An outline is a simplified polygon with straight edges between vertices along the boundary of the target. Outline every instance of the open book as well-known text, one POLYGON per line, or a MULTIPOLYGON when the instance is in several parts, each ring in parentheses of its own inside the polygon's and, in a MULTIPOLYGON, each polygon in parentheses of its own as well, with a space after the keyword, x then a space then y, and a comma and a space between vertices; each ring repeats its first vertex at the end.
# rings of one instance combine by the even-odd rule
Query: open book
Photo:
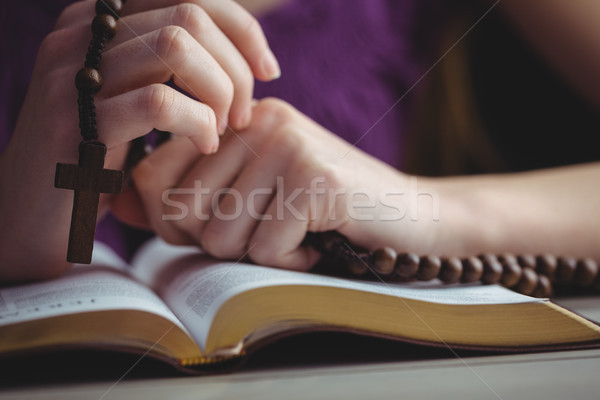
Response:
POLYGON ((497 286, 471 285, 444 285, 439 283, 393 284, 355 281, 231 262, 218 262, 195 249, 171 246, 154 239, 142 249, 131 264, 127 265, 103 245, 97 243, 92 266, 76 266, 66 275, 55 280, 0 289, 0 358, 63 348, 120 350, 145 354, 171 363, 182 369, 203 369, 219 363, 243 358, 248 352, 275 338, 306 331, 345 331, 412 342, 457 348, 508 350, 529 350, 593 346, 600 344, 600 328, 595 324, 546 300, 534 299, 497 286))

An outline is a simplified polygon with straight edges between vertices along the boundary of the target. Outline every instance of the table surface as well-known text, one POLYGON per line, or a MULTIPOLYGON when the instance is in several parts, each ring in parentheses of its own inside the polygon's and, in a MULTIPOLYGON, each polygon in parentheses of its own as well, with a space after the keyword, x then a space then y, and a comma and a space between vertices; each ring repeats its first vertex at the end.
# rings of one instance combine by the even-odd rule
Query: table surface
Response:
MULTIPOLYGON (((117 379, 92 379, 30 385, 24 384, 0 389, 0 399, 90 399, 97 400, 120 399, 245 399, 304 399, 308 398, 329 399, 431 399, 443 396, 447 399, 528 399, 600 399, 600 349, 539 353, 535 354, 467 356, 455 354, 439 358, 430 356, 425 359, 412 358, 401 361, 387 360, 321 364, 260 365, 229 374, 197 377, 163 376, 117 379)), ((561 298, 558 303, 600 323, 600 297, 561 298)))

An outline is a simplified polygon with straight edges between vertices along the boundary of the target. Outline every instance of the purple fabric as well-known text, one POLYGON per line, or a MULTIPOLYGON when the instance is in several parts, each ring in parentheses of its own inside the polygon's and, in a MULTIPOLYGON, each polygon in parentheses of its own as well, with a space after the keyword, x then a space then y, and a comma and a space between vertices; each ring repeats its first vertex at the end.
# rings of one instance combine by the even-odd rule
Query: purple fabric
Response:
POLYGON ((391 164, 398 166, 401 160, 401 146, 409 102, 404 101, 386 114, 418 77, 419 68, 410 43, 415 19, 415 1, 346 0, 294 0, 276 11, 264 16, 260 21, 282 68, 282 78, 272 83, 258 83, 255 91, 257 99, 268 95, 285 99, 330 130, 361 148, 391 164))
MULTIPOLYGON (((434 35, 443 0, 428 2, 426 11, 417 0, 291 0, 279 8, 261 17, 260 21, 271 45, 281 64, 283 74, 279 80, 271 83, 256 82, 255 97, 275 96, 286 100, 330 130, 373 155, 395 166, 402 164, 402 144, 414 93, 405 94, 428 66, 427 44, 434 35)), ((2 89, 0 93, 0 152, 4 149, 12 132, 27 86, 39 44, 45 35, 50 32, 57 17, 70 0, 25 0, 1 2, 0 25, 4 40, 0 52, 2 89)), ((99 225, 97 238, 112 245, 122 255, 127 256, 147 235, 131 229, 122 227, 110 216, 99 225)))

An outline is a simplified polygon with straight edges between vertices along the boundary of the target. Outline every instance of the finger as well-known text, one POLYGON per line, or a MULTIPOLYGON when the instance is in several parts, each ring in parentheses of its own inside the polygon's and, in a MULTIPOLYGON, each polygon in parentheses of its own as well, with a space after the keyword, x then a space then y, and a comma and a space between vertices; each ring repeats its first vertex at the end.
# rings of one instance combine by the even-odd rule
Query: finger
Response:
MULTIPOLYGON (((222 258, 240 258, 247 250, 247 244, 257 226, 268 220, 282 217, 279 213, 275 216, 264 214, 280 186, 284 184, 289 169, 295 159, 298 148, 298 130, 291 130, 275 126, 269 134, 262 133, 252 134, 252 138, 261 141, 259 151, 262 157, 249 157, 240 174, 236 178, 231 189, 231 193, 222 197, 217 204, 212 203, 211 218, 200 234, 200 242, 203 248, 213 255, 222 258)), ((210 171, 213 166, 207 165, 210 171)))
POLYGON ((174 202, 178 202, 188 208, 194 210, 193 218, 180 219, 172 222, 180 229, 195 239, 197 243, 201 243, 202 232, 206 224, 213 215, 213 211, 215 195, 219 195, 221 189, 230 188, 235 179, 247 163, 248 157, 252 157, 234 135, 224 137, 223 143, 218 153, 210 156, 204 157, 186 173, 185 177, 179 182, 178 188, 195 188, 194 196, 179 195, 175 194, 171 198, 174 202))
MULTIPOLYGON (((285 166, 285 158, 271 157, 256 160, 245 167, 228 192, 224 191, 224 195, 214 199, 211 205, 210 218, 202 230, 198 231, 202 248, 214 256, 220 258, 236 259, 244 256, 247 250, 247 244, 257 225, 272 217, 264 214, 274 195, 278 181, 277 172, 282 170, 285 166)), ((213 196, 218 195, 217 191, 213 196)))
POLYGON ((134 187, 132 187, 125 190, 121 193, 113 198, 110 205, 111 211, 114 216, 122 222, 130 226, 140 229, 151 230, 152 228, 151 224, 145 212, 144 204, 142 198, 134 187))
POLYGON ((145 35, 138 40, 129 41, 106 52, 103 61, 101 71, 106 83, 99 95, 103 97, 109 97, 115 94, 156 83, 163 83, 173 77, 174 83, 211 107, 218 118, 217 125, 218 132, 223 132, 227 124, 229 110, 233 97, 233 84, 229 77, 212 56, 182 28, 169 26, 145 35))
MULTIPOLYGON (((308 217, 306 199, 300 201, 290 202, 287 206, 285 201, 281 202, 275 200, 271 202, 267 210, 266 214, 274 217, 258 225, 255 231, 247 244, 248 248, 247 254, 255 263, 295 270, 307 271, 319 261, 320 255, 313 247, 301 245, 308 230, 308 217)), ((293 194, 295 192, 288 187, 283 193, 293 194)))
POLYGON ((81 26, 87 25, 88 27, 95 15, 95 0, 87 0, 83 1, 78 1, 71 4, 64 9, 59 16, 55 25, 55 30, 64 29, 68 27, 81 26))
POLYGON ((126 143, 149 132, 153 129, 168 131, 180 136, 188 137, 202 153, 210 154, 215 152, 218 147, 219 141, 216 125, 216 118, 211 108, 180 93, 166 85, 154 84, 113 97, 97 101, 98 127, 100 139, 110 148, 126 143))
MULTIPOLYGON (((268 45, 263 32, 257 20, 241 6, 232 0, 195 0, 190 2, 203 8, 225 34, 240 51, 250 66, 255 76, 259 79, 268 81, 279 77, 280 71, 278 63, 268 45)), ((128 2, 124 9, 124 15, 128 15, 157 8, 163 8, 181 3, 177 0, 147 0, 143 1, 128 2)))
POLYGON ((185 172, 195 164, 198 158, 197 152, 187 140, 175 139, 166 143, 147 156, 133 169, 132 176, 137 194, 143 205, 144 214, 149 224, 156 233, 167 242, 174 244, 193 244, 194 242, 188 235, 169 222, 174 214, 165 213, 165 202, 169 202, 169 190, 176 188, 182 176, 185 176, 185 172))
MULTIPOLYGON (((254 80, 252 72, 248 64, 239 51, 227 37, 216 25, 205 11, 196 5, 189 3, 184 3, 179 5, 165 9, 153 10, 129 16, 122 19, 123 26, 118 34, 109 44, 110 48, 140 37, 154 31, 158 31, 166 26, 179 26, 186 30, 217 62, 225 71, 233 83, 234 95, 231 111, 230 120, 234 129, 243 129, 249 122, 254 80)), ((198 98, 202 97, 185 77, 180 76, 184 89, 198 98)), ((164 57, 157 53, 156 55, 168 69, 175 70, 164 57)), ((200 76, 196 79, 204 79, 200 76)))

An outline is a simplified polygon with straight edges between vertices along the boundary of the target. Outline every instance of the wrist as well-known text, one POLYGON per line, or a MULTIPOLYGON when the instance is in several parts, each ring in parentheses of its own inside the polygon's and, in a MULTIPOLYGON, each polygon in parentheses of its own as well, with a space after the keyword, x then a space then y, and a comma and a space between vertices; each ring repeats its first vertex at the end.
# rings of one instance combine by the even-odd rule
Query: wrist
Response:
POLYGON ((519 242, 516 220, 519 210, 509 204, 517 205, 507 193, 499 193, 494 184, 490 184, 489 177, 484 181, 478 177, 436 178, 432 184, 437 190, 440 201, 440 215, 439 222, 436 228, 436 240, 434 251, 442 255, 466 257, 487 252, 498 253, 515 250, 514 241, 519 242))

